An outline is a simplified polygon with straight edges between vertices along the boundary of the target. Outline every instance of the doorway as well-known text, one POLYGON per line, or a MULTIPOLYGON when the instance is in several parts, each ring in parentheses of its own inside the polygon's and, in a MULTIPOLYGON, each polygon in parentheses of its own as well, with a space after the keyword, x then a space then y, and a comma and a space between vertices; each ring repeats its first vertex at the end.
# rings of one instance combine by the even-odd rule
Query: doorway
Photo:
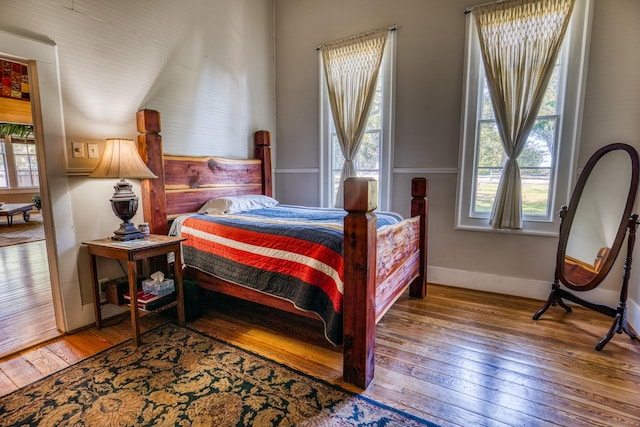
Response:
POLYGON ((64 332, 78 329, 90 323, 93 304, 84 307, 79 289, 77 256, 78 244, 74 226, 72 197, 68 180, 66 137, 62 111, 62 100, 58 61, 58 53, 55 42, 45 36, 13 34, 5 31, 0 31, 0 56, 28 64, 35 139, 45 150, 38 150, 38 159, 45 232, 47 237, 45 241, 51 289, 57 329, 64 332))
POLYGON ((42 192, 41 179, 47 179, 39 160, 45 157, 37 154, 44 149, 43 141, 38 139, 33 129, 33 108, 31 98, 31 88, 38 83, 30 81, 28 64, 0 56, 0 71, 2 78, 0 85, 0 199, 3 203, 0 219, 0 311, 0 356, 10 354, 60 335, 57 327, 53 301, 46 241, 47 237, 42 212, 42 192))

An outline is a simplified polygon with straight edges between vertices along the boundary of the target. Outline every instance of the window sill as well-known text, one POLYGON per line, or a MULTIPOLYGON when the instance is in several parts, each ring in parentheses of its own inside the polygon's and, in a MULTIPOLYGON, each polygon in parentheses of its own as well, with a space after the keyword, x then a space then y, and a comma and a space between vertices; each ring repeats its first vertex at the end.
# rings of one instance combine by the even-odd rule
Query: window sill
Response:
POLYGON ((39 187, 22 187, 20 188, 0 188, 0 194, 31 194, 38 193, 39 191, 39 187))
POLYGON ((520 230, 497 230, 490 227, 487 220, 485 224, 481 225, 460 224, 456 224, 454 228, 455 230, 468 231, 474 231, 505 234, 510 235, 523 235, 547 237, 553 237, 557 238, 559 235, 559 223, 538 223, 525 221, 524 229, 520 230))

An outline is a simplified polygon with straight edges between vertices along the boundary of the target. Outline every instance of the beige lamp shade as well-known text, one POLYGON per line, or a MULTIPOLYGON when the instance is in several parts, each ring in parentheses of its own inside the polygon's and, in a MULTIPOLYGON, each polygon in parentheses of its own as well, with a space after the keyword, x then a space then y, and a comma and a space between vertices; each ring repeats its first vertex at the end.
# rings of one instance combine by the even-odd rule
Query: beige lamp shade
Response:
POLYGON ((156 174, 149 170, 140 156, 134 140, 113 138, 106 140, 105 148, 96 168, 89 176, 96 178, 120 178, 119 182, 114 186, 115 191, 110 201, 114 214, 123 221, 119 229, 115 230, 111 239, 125 241, 144 238, 144 234, 133 225, 130 220, 135 216, 138 206, 138 199, 132 190, 132 185, 124 178, 157 178, 156 174))
POLYGON ((130 139, 112 138, 106 140, 104 151, 95 169, 89 176, 97 178, 158 178, 155 174, 151 172, 143 161, 139 154, 134 140, 130 139))

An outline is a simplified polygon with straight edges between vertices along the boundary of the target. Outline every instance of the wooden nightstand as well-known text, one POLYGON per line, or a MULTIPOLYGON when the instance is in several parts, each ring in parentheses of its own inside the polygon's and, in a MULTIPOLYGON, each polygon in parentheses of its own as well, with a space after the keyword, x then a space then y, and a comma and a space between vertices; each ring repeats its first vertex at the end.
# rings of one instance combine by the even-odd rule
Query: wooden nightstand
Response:
POLYGON ((97 329, 102 327, 102 320, 100 300, 100 286, 97 273, 96 256, 126 261, 131 302, 130 308, 133 340, 133 345, 138 346, 140 342, 139 325, 138 320, 141 313, 137 308, 137 261, 171 253, 175 253, 174 272, 174 282, 176 290, 176 301, 168 304, 157 310, 151 312, 161 311, 170 307, 177 306, 178 322, 180 326, 185 326, 184 294, 182 277, 181 242, 186 238, 153 234, 142 239, 126 241, 119 241, 108 238, 84 242, 82 243, 87 245, 90 256, 90 271, 92 279, 96 322, 97 329))

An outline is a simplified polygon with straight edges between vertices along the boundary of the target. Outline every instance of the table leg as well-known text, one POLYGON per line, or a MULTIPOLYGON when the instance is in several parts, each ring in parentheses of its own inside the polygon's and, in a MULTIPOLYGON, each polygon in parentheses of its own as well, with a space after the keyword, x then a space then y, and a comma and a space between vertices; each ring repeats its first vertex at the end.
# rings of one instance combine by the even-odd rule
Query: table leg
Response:
POLYGON ((95 318, 96 326, 99 330, 102 326, 101 310, 100 299, 100 291, 99 287, 100 285, 98 280, 97 273, 96 256, 91 254, 90 257, 90 273, 92 282, 94 302, 95 318))
POLYGON ((25 222, 28 222, 30 219, 30 211, 23 211, 23 218, 25 222))
POLYGON ((138 319, 137 294, 137 264, 136 260, 130 260, 127 262, 128 272, 129 288, 131 305, 130 310, 131 314, 132 334, 132 338, 134 346, 139 346, 140 342, 140 335, 138 319))
POLYGON ((181 253, 180 248, 174 252, 175 256, 174 263, 174 276, 176 284, 177 298, 178 303, 177 306, 178 324, 184 327, 186 323, 185 320, 184 295, 182 268, 181 253))

